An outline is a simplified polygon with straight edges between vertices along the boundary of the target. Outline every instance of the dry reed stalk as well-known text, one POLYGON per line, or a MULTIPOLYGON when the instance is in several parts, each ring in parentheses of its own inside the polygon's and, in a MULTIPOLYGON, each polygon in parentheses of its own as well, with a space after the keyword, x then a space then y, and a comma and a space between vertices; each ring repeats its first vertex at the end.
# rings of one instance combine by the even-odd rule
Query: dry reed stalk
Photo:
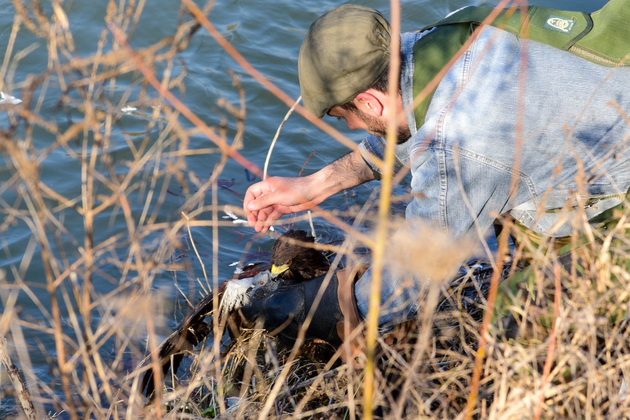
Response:
POLYGON ((27 386, 21 377, 18 369, 11 359, 7 347, 7 341, 5 337, 0 337, 0 364, 4 365, 8 375, 14 388, 16 397, 22 407, 24 414, 27 419, 37 419, 37 413, 34 406, 27 386))
MULTIPOLYGON (((499 237, 499 242, 498 255, 496 265, 496 269, 493 273, 491 280, 491 286, 488 298, 481 329, 479 345, 475 361, 469 396, 464 415, 467 420, 472 418, 474 409, 477 403, 477 399, 479 395, 479 388, 484 360, 487 355, 487 346, 490 338, 489 331, 494 314, 494 309, 499 287, 499 281, 505 258, 508 252, 509 235, 505 234, 499 237)), ((503 228, 509 230, 511 227, 509 225, 503 228)))
MULTIPOLYGON (((393 191, 393 182, 395 158, 395 148, 398 143, 397 135, 398 119, 395 107, 390 107, 390 112, 388 116, 387 139, 384 162, 382 169, 378 221, 375 238, 375 245, 372 249, 372 274, 370 292, 369 310, 366 321, 366 367, 364 387, 363 414, 366 419, 373 419, 375 387, 374 379, 376 366, 375 358, 381 301, 382 278, 384 266, 385 248, 388 238, 391 198, 393 191)), ((400 43, 401 7, 399 1, 392 0, 391 5, 390 29, 391 35, 391 51, 400 51, 400 43)), ((392 98, 397 97, 400 74, 400 54, 392 53, 389 60, 389 80, 388 93, 392 98)))
POLYGON ((543 404, 546 392, 545 388, 547 384, 555 355, 557 330, 560 314, 560 302, 562 294, 561 285, 561 268, 559 263, 554 263, 554 282, 555 286, 554 301, 554 314, 553 323, 549 338, 549 348, 546 360, 544 365, 540 388, 540 397, 534 415, 534 420, 539 420, 542 414, 543 404))
MULTIPOLYGON (((221 366, 221 351, 220 347, 222 332, 225 326, 220 324, 228 321, 224 320, 217 316, 213 316, 213 327, 214 337, 212 350, 214 363, 214 371, 217 383, 219 410, 220 415, 226 412, 223 378, 221 366)), ((213 314, 219 314, 219 301, 218 297, 219 285, 219 231, 216 223, 219 219, 218 214, 219 203, 218 202, 218 188, 216 182, 212 191, 212 200, 214 207, 212 214, 212 219, 215 223, 212 233, 213 235, 213 275, 212 292, 214 296, 213 303, 213 314)))
POLYGON ((263 168, 263 174, 262 179, 264 180, 267 178, 269 162, 274 149, 278 138, 282 128, 299 103, 302 97, 300 95, 294 103, 287 112, 285 116, 281 122, 270 144, 266 159, 263 168))

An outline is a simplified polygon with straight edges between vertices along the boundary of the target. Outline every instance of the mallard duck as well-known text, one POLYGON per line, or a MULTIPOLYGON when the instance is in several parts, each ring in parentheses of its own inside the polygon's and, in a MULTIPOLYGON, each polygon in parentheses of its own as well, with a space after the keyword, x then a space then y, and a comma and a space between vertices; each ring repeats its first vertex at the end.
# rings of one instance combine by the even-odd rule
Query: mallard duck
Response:
MULTIPOLYGON (((295 282, 304 281, 325 274, 330 265, 325 255, 314 247, 315 239, 303 230, 290 230, 279 237, 272 248, 271 263, 260 263, 249 265, 231 279, 224 282, 220 285, 217 293, 220 325, 224 325, 230 315, 250 302, 250 298, 257 292, 256 298, 271 292, 282 282, 295 282)), ((214 294, 211 293, 202 299, 183 320, 176 329, 160 346, 158 355, 164 377, 170 369, 176 374, 185 353, 192 350, 208 336, 211 330, 205 319, 214 309, 214 294)), ((140 389, 145 391, 145 395, 151 396, 154 391, 153 369, 149 369, 143 376, 140 389)), ((139 365, 144 366, 150 363, 149 355, 139 365)))
MULTIPOLYGON (((185 353, 191 351, 205 339, 211 331, 211 327, 205 322, 205 318, 213 311, 215 293, 210 293, 201 300, 186 316, 171 335, 160 345, 158 356, 162 367, 163 377, 168 373, 169 368, 176 374, 185 353)), ((230 311, 235 310, 248 303, 249 291, 253 290, 255 285, 262 286, 270 277, 271 264, 257 263, 247 266, 232 278, 222 283, 219 287, 216 295, 219 300, 220 319, 224 319, 230 311), (224 297, 228 297, 226 301, 231 303, 224 306, 224 297)), ((152 396, 154 390, 153 369, 149 369, 143 376, 140 391, 146 390, 145 395, 152 396)), ((150 355, 141 362, 140 367, 150 364, 150 355)))

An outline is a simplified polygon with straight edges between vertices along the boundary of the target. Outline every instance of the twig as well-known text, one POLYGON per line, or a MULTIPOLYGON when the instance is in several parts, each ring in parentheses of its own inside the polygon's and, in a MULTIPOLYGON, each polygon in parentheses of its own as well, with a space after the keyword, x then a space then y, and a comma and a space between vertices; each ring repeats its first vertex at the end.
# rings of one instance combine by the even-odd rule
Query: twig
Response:
POLYGON ((205 266, 197 249, 190 227, 189 221, 190 221, 189 217, 186 213, 182 212, 182 216, 186 219, 186 225, 189 236, 190 237, 194 252, 201 265, 204 276, 205 279, 207 284, 210 285, 210 284, 205 266))
MULTIPOLYGON (((464 419, 471 420, 473 415, 479 393, 479 389, 484 360, 486 355, 489 338, 490 325, 494 316, 495 305, 499 287, 500 280, 504 266, 504 256, 508 250, 509 240, 509 235, 506 233, 499 236, 499 244, 497 254, 496 270, 492 274, 487 302, 487 307, 483 318, 479 345, 473 369, 473 375, 471 383, 471 389, 464 412, 464 419)), ((504 231, 508 232, 512 225, 505 221, 504 231)))
POLYGON ((309 224, 311 229, 311 233, 314 238, 317 239, 316 233, 312 217, 312 213, 309 209, 307 212, 307 213, 309 224))
POLYGON ((543 370, 540 389, 540 396, 537 405, 534 417, 535 420, 540 420, 542 413, 543 404, 545 397, 545 388, 548 382, 551 369, 554 359, 557 342, 557 331, 560 314, 560 301, 562 292, 561 287, 561 267, 560 263, 556 261, 554 265, 555 294, 554 297, 554 316, 552 328, 549 338, 549 347, 543 370))
MULTIPOLYGON (((397 144, 396 131, 397 121, 396 108, 392 106, 388 114, 387 141, 381 183, 381 189, 375 247, 373 248, 372 263, 373 275, 371 281, 369 307, 367 318, 366 343, 366 365, 364 391, 364 407, 363 414, 367 420, 371 420, 373 416, 375 393, 376 348, 377 343, 383 274, 385 259, 385 249, 388 236, 388 224, 390 216, 391 198, 393 191, 393 182, 395 158, 395 148, 397 144)), ((400 51, 400 39, 401 9, 399 0, 391 0, 391 51, 400 51)), ((389 79, 388 94, 391 99, 398 95, 398 83, 400 76, 400 53, 391 53, 389 59, 389 79)))
POLYGON ((217 382, 217 389, 219 408, 219 412, 222 414, 226 412, 223 377, 221 373, 221 353, 220 344, 224 329, 227 323, 228 317, 226 316, 225 320, 220 319, 219 292, 219 237, 218 214, 218 190, 216 182, 212 189, 212 220, 214 224, 212 228, 213 267, 212 290, 213 299, 212 306, 213 314, 218 314, 212 320, 214 338, 212 344, 213 364, 217 382))
POLYGON ((25 414, 26 418, 35 420, 37 418, 35 408, 32 402, 32 399, 26 385, 19 374, 19 370, 12 361, 9 355, 6 344, 6 338, 0 336, 0 362, 6 367, 7 373, 12 383, 15 390, 16 397, 19 401, 25 414))
POLYGON ((282 128, 285 124, 289 117, 293 112, 303 96, 300 95, 293 105, 286 114, 284 118, 280 124, 272 141, 266 158, 263 170, 263 180, 267 179, 268 167, 269 161, 282 128))

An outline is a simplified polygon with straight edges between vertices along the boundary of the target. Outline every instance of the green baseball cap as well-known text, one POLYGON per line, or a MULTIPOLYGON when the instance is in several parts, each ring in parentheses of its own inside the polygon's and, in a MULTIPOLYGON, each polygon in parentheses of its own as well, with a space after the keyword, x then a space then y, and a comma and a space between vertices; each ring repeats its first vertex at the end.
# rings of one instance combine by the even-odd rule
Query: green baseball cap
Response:
POLYGON ((298 62, 299 83, 305 107, 320 118, 334 106, 343 104, 351 100, 358 94, 368 89, 388 69, 390 44, 390 25, 380 12, 371 8, 349 4, 338 7, 321 16, 311 26, 301 47, 298 62))

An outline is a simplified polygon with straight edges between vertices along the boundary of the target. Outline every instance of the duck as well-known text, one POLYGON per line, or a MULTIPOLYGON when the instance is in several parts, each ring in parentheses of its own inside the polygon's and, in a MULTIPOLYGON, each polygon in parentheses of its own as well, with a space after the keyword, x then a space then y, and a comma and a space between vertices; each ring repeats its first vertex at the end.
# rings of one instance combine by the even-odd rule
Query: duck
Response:
MULTIPOLYGON (((305 231, 292 229, 284 233, 277 239, 272 248, 270 262, 260 262, 249 264, 231 278, 220 285, 216 294, 219 311, 219 324, 222 328, 220 335, 223 335, 226 322, 238 309, 249 304, 252 298, 257 299, 272 292, 280 285, 301 282, 326 274, 330 267, 329 258, 321 251, 316 249, 315 238, 305 231)), ((189 312, 171 335, 159 347, 158 356, 161 366, 163 379, 168 373, 169 369, 176 374, 185 354, 190 352, 205 340, 213 330, 204 319, 213 312, 215 294, 211 293, 206 296, 189 312)), ((149 368, 142 377, 140 389, 147 397, 152 398, 155 390, 154 370, 149 368)), ((149 355, 140 363, 141 367, 150 365, 151 356, 149 355)))
POLYGON ((303 230, 289 230, 279 237, 272 248, 271 267, 271 273, 279 280, 287 282, 299 282, 312 279, 323 275, 327 273, 330 267, 330 262, 326 255, 316 247, 315 238, 303 230))
MULTIPOLYGON (((202 343, 211 332, 212 328, 204 319, 213 313, 215 293, 209 293, 190 311, 176 328, 162 343, 159 347, 158 356, 162 370, 162 377, 165 378, 169 370, 176 374, 185 354, 191 352, 197 346, 202 343)), ((263 285, 270 277, 270 271, 271 265, 267 263, 256 263, 248 265, 230 279, 220 284, 216 296, 219 301, 219 319, 224 319, 231 311, 247 304, 248 291, 254 289, 254 284, 263 285), (231 302, 230 306, 222 305, 224 297, 231 302)), ((155 390, 154 371, 149 368, 143 375, 140 387, 140 391, 145 393, 147 397, 152 398, 155 390)), ((140 367, 147 366, 151 363, 151 355, 147 355, 139 365, 140 367)))

